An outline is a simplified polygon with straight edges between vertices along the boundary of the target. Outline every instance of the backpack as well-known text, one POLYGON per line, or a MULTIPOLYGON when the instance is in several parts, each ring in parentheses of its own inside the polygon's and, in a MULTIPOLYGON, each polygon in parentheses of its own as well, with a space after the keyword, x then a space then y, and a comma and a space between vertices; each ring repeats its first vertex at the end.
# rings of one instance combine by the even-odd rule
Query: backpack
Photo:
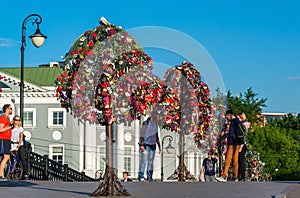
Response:
POLYGON ((244 138, 246 134, 246 129, 247 131, 245 124, 244 126, 243 122, 239 122, 238 124, 237 122, 237 127, 236 134, 235 134, 237 139, 239 142, 243 142, 244 138))

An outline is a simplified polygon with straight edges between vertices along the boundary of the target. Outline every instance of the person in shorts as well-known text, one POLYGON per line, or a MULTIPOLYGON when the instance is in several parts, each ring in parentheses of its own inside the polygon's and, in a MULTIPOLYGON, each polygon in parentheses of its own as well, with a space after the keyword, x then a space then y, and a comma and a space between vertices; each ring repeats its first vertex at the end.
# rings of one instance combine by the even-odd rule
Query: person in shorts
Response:
POLYGON ((14 125, 10 122, 9 116, 12 115, 12 108, 10 104, 5 104, 3 107, 3 112, 4 112, 0 117, 0 157, 1 155, 0 162, 1 160, 0 167, 0 181, 5 181, 6 179, 4 176, 4 169, 8 160, 10 159, 11 138, 12 134, 12 129, 14 125))

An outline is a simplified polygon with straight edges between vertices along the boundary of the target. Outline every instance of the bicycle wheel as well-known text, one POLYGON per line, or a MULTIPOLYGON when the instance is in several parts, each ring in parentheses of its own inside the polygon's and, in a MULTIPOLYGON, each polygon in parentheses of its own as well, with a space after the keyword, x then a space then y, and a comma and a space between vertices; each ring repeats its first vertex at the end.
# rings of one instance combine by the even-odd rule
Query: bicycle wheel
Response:
POLYGON ((5 167, 4 170, 4 177, 8 179, 10 179, 10 171, 11 163, 9 159, 8 162, 7 162, 5 167))
POLYGON ((14 164, 14 168, 12 172, 11 171, 11 175, 13 180, 21 180, 23 175, 23 166, 21 161, 18 161, 18 162, 14 164))

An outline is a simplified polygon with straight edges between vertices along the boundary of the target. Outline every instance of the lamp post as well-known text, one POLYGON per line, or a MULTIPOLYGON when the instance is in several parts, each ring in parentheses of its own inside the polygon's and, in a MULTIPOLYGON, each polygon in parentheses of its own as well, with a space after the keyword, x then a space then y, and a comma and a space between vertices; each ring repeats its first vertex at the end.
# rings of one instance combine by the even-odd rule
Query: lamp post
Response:
POLYGON ((26 44, 26 40, 25 33, 27 29, 26 27, 26 23, 29 21, 32 21, 32 24, 36 24, 37 26, 37 28, 34 34, 30 36, 29 37, 34 45, 34 46, 38 48, 42 46, 44 42, 44 41, 47 37, 40 32, 39 25, 41 24, 42 20, 41 16, 37 14, 30 14, 32 15, 28 15, 23 21, 22 26, 22 35, 21 44, 22 42, 21 49, 21 66, 20 91, 20 113, 22 124, 23 127, 24 99, 24 53, 26 44))
POLYGON ((166 148, 166 149, 168 153, 175 149, 171 144, 172 140, 173 142, 173 137, 171 135, 167 135, 163 137, 162 141, 162 145, 161 158, 161 180, 162 182, 164 178, 163 167, 163 161, 164 141, 166 138, 169 138, 169 144, 166 148))

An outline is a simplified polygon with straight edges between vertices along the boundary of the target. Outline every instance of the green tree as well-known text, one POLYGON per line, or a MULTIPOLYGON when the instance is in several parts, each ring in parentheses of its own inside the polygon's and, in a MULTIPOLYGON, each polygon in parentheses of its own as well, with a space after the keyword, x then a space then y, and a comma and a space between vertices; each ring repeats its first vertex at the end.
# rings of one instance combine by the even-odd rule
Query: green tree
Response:
POLYGON ((300 175, 299 150, 299 143, 292 138, 287 133, 285 129, 275 126, 269 124, 264 127, 256 127, 253 133, 249 133, 247 138, 249 143, 254 147, 256 151, 260 153, 261 160, 266 163, 265 167, 266 171, 272 175, 273 180, 299 180, 300 175))
MULTIPOLYGON (((290 114, 287 115, 287 116, 282 119, 275 119, 270 122, 269 121, 269 125, 280 128, 281 130, 285 132, 286 135, 291 137, 295 142, 297 146, 298 150, 298 168, 295 173, 297 175, 298 173, 298 180, 300 177, 300 114, 297 115, 297 116, 290 114)), ((289 174, 293 175, 294 174, 293 172, 289 173, 289 174)))
POLYGON ((238 96, 233 96, 229 90, 227 93, 227 98, 229 109, 231 109, 236 113, 243 112, 246 114, 247 118, 248 121, 251 122, 252 126, 258 125, 262 124, 263 120, 264 119, 260 116, 262 112, 262 108, 267 106, 266 105, 267 98, 263 98, 261 99, 257 98, 258 94, 253 91, 251 86, 244 94, 244 96, 241 92, 238 96))

